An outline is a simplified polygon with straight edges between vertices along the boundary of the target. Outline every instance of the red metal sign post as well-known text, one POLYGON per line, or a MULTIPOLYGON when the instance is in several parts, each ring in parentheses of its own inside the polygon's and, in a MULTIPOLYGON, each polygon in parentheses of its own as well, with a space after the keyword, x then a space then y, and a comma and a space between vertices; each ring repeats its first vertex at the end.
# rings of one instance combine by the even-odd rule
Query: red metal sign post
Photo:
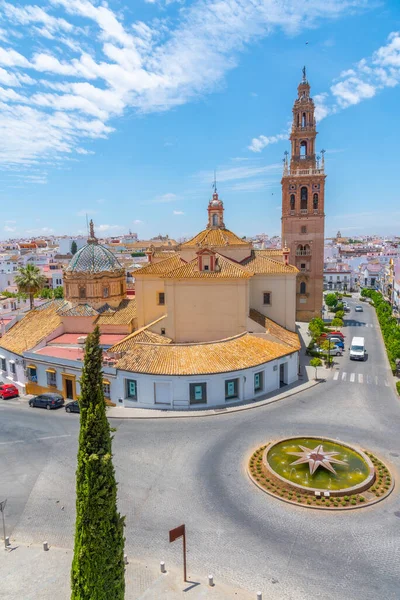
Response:
POLYGON ((183 556, 184 576, 184 580, 186 583, 187 579, 186 562, 186 541, 185 526, 184 524, 182 525, 169 531, 169 541, 170 543, 181 537, 183 538, 183 556))

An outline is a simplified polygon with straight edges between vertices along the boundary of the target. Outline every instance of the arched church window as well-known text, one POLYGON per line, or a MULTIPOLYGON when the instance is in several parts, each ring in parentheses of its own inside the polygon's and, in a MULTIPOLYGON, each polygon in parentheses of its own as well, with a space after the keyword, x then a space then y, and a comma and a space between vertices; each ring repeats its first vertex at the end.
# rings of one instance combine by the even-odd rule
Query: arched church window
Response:
POLYGON ((213 226, 218 226, 219 222, 218 220, 218 216, 217 214, 213 214, 212 218, 212 222, 213 226))
POLYGON ((290 210, 293 211, 295 210, 295 196, 296 195, 292 194, 290 196, 290 210))
POLYGON ((106 285, 103 289, 103 296, 104 298, 108 298, 109 296, 109 287, 107 286, 106 285))
POLYGON ((300 144, 300 156, 302 157, 306 157, 307 155, 307 141, 303 140, 300 144))
POLYGON ((300 285, 300 294, 306 294, 306 284, 305 282, 301 282, 300 285))
POLYGON ((316 193, 314 193, 313 198, 313 209, 316 210, 318 209, 318 194, 316 193))
POLYGON ((306 127, 306 113, 303 113, 302 118, 302 127, 306 127))
POLYGON ((79 298, 81 299, 85 299, 86 297, 86 288, 84 287, 80 287, 79 290, 79 298))
POLYGON ((301 201, 301 207, 299 207, 303 210, 305 210, 307 209, 308 199, 308 191, 307 187, 303 186, 301 189, 300 195, 301 201))
POLYGON ((307 243, 304 247, 304 253, 305 255, 309 255, 311 253, 310 248, 310 247, 307 243))
POLYGON ((300 256, 304 255, 304 246, 302 245, 298 245, 297 248, 296 253, 299 257, 300 256))
POLYGON ((300 115, 298 112, 297 117, 297 126, 300 126, 300 115))

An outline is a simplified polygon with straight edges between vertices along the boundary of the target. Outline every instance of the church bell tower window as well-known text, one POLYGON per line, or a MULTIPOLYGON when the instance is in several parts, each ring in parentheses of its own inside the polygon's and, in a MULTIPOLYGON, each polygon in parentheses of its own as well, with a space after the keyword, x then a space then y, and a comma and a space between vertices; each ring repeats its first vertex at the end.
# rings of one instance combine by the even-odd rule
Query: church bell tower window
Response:
POLYGON ((308 198, 308 192, 307 187, 302 187, 301 190, 301 207, 300 205, 301 210, 307 210, 308 198))

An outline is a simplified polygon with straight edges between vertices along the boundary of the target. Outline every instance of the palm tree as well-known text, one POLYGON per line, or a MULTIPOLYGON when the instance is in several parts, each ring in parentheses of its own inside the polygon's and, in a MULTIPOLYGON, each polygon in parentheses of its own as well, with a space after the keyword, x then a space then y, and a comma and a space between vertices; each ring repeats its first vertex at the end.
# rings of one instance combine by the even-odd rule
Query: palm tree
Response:
POLYGON ((18 287, 19 292, 29 295, 30 303, 30 309, 33 309, 34 295, 43 288, 46 282, 46 278, 41 274, 40 269, 36 266, 28 263, 25 267, 21 267, 18 269, 18 273, 15 277, 15 281, 18 287))

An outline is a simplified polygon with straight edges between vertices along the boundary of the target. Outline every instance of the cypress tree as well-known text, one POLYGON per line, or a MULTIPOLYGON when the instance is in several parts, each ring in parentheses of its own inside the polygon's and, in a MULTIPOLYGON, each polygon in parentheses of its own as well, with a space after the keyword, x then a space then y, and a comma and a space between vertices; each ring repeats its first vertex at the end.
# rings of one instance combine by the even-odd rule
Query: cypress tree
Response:
POLYGON ((106 416, 102 377, 102 351, 99 344, 100 334, 97 326, 93 333, 88 335, 85 348, 85 357, 81 380, 80 413, 80 427, 77 471, 76 476, 76 523, 74 553, 71 574, 71 600, 123 600, 125 591, 124 568, 124 518, 117 512, 117 487, 112 459, 112 439, 110 426, 106 416))

